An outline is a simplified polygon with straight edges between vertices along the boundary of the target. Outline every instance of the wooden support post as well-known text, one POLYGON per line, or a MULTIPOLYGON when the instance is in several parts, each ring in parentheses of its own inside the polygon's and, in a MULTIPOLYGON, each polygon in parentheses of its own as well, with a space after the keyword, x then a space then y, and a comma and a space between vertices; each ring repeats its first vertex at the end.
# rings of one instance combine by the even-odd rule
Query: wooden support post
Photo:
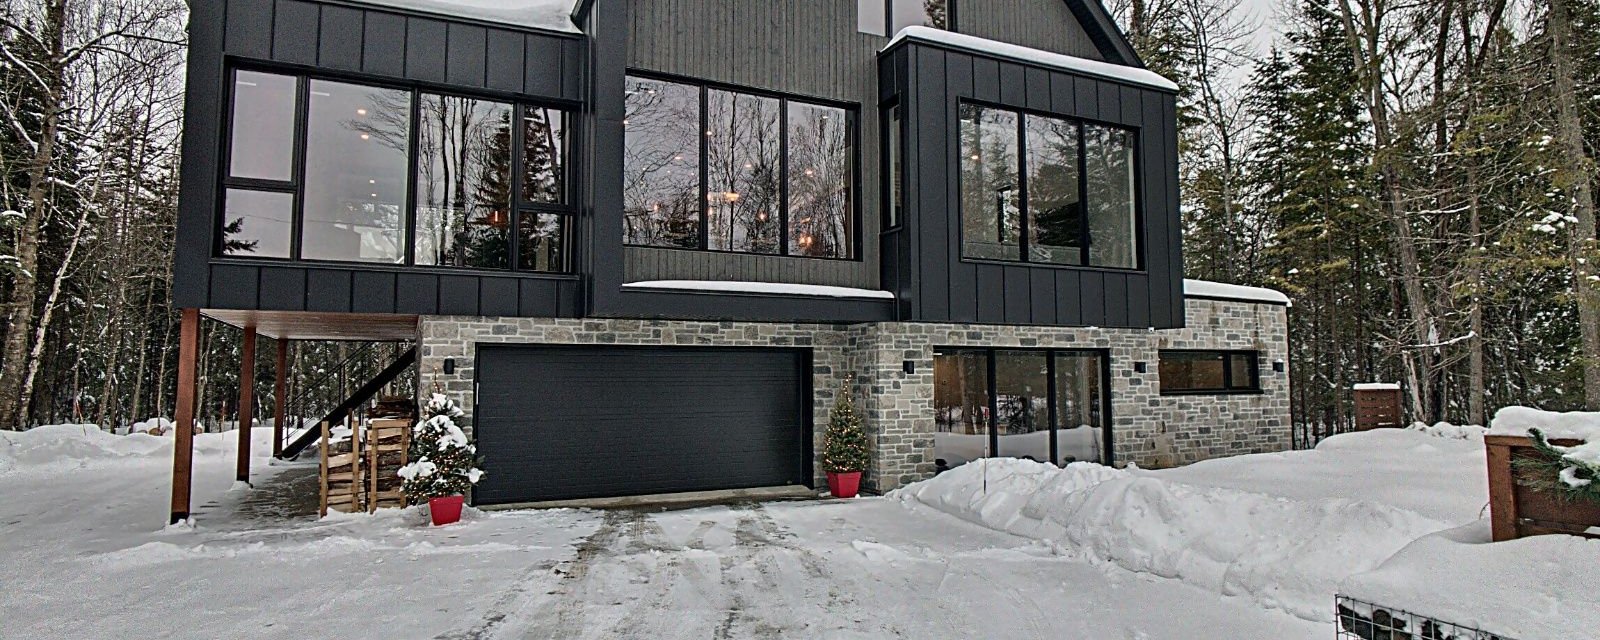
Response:
POLYGON ((283 439, 286 419, 287 385, 286 377, 287 373, 288 341, 281 337, 276 340, 277 351, 276 360, 276 374, 274 387, 275 403, 273 441, 273 457, 282 458, 283 439))
POLYGON ((249 479, 254 403, 254 378, 257 334, 255 326, 244 326, 241 350, 241 366, 239 379, 238 428, 238 452, 236 481, 248 483, 249 479))
POLYGON ((199 309, 185 308, 181 313, 175 434, 173 472, 173 485, 169 523, 175 524, 187 520, 190 515, 190 498, 192 474, 193 440, 196 403, 196 363, 198 355, 199 323, 199 309))

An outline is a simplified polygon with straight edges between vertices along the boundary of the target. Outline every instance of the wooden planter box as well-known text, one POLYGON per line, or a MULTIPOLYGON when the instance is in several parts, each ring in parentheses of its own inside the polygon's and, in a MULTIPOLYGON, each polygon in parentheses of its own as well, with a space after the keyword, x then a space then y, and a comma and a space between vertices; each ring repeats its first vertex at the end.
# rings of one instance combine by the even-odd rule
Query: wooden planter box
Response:
MULTIPOLYGON (((1548 534, 1568 534, 1596 538, 1600 536, 1587 531, 1592 527, 1600 527, 1600 504, 1583 501, 1566 501, 1555 495, 1533 489, 1518 481, 1519 471, 1513 469, 1512 460, 1538 455, 1529 437, 1490 435, 1485 437, 1490 495, 1490 512, 1493 540, 1499 542, 1528 536, 1548 534)), ((1560 446, 1575 446, 1583 443, 1577 440, 1553 439, 1551 443, 1560 446)))

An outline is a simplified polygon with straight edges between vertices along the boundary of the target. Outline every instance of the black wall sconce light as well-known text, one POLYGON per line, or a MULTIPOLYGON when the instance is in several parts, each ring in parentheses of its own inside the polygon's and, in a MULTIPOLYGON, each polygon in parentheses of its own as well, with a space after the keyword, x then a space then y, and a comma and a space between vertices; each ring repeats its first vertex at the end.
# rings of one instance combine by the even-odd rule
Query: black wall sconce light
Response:
POLYGON ((1285 371, 1286 365, 1284 361, 1280 359, 1281 360, 1275 360, 1272 365, 1272 370, 1277 373, 1281 373, 1285 371))
POLYGON ((904 360, 902 366, 904 374, 916 374, 916 362, 913 360, 904 360))
POLYGON ((443 372, 447 375, 453 375, 456 370, 456 362, 454 358, 446 358, 443 362, 443 372))
POLYGON ((1134 362, 1134 371, 1138 373, 1147 373, 1147 363, 1142 361, 1134 362))

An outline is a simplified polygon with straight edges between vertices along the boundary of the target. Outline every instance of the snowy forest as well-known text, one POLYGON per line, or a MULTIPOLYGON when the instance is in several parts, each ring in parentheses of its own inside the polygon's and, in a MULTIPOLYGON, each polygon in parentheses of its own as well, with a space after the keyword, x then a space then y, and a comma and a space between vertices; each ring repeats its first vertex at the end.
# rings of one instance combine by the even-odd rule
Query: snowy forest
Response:
MULTIPOLYGON (((1524 404, 1550 409, 1600 409, 1600 273, 1595 273, 1595 155, 1600 149, 1600 0, 1302 0, 1280 0, 1266 8, 1230 0, 1108 0, 1147 65, 1180 84, 1186 270, 1189 277, 1276 288, 1290 294, 1294 417, 1303 428, 1334 431, 1351 421, 1350 385, 1363 381, 1401 381, 1412 420, 1480 424, 1499 405, 1524 404)), ((0 429, 69 422, 115 426, 173 412, 178 315, 168 300, 182 110, 186 7, 184 0, 0 0, 0 304, 4 304, 0 361, 0 429)), ((234 418, 239 331, 208 322, 203 333, 198 416, 211 425, 234 418)), ((356 347, 308 343, 293 350, 295 385, 312 387, 356 347)), ((273 348, 261 348, 257 397, 271 398, 273 348)))

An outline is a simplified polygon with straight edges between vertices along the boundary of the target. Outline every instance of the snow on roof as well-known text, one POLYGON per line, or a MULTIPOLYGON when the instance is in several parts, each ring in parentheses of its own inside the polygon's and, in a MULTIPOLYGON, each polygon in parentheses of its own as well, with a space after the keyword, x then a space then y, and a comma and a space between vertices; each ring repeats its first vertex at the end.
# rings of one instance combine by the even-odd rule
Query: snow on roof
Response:
POLYGON ((466 18, 495 23, 572 33, 582 33, 570 18, 577 0, 355 0, 360 3, 389 7, 439 15, 443 17, 466 18))
POLYGON ((1352 386, 1355 391, 1377 390, 1400 390, 1401 386, 1397 383, 1359 383, 1352 386))
POLYGON ((1521 406, 1509 406, 1498 410, 1491 422, 1489 434, 1494 435, 1527 436, 1529 429, 1538 428, 1546 437, 1580 439, 1592 442, 1600 442, 1600 412, 1561 412, 1547 411, 1521 406))
POLYGON ((1272 303, 1292 306, 1291 300, 1281 292, 1271 289, 1192 279, 1184 279, 1184 292, 1187 297, 1212 298, 1272 303))
POLYGON ((736 281, 670 280, 644 281, 624 284, 623 289, 641 289, 707 291, 763 294, 850 298, 893 299, 894 295, 887 291, 832 286, 736 281))
POLYGON ((1166 78, 1149 70, 1056 53, 923 26, 910 26, 900 31, 885 48, 889 48, 903 40, 915 40, 935 43, 980 54, 999 57, 1167 91, 1178 91, 1178 86, 1166 78))

